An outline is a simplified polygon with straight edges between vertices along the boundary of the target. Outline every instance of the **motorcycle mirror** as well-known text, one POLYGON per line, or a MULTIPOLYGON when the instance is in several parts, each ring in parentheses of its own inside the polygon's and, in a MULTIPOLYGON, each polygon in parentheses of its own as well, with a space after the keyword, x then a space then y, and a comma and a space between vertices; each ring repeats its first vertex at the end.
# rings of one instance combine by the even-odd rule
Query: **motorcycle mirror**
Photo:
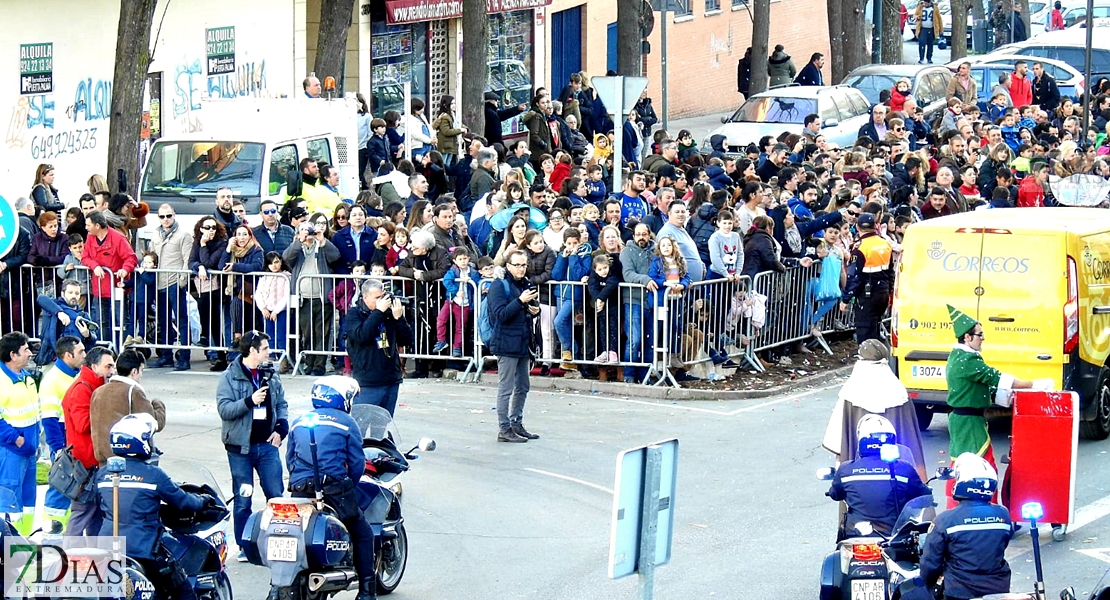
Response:
POLYGON ((436 450, 436 443, 433 439, 429 438, 421 438, 418 443, 418 448, 422 451, 430 452, 436 450))
POLYGON ((1060 600, 1076 600, 1075 589, 1072 585, 1060 591, 1060 600))
POLYGON ((815 473, 816 479, 826 481, 832 480, 835 470, 831 467, 827 467, 825 468, 817 469, 815 473))
POLYGON ((938 467, 935 473, 935 479, 942 480, 950 480, 955 478, 954 470, 950 467, 938 467))
POLYGON ((245 483, 240 486, 239 490, 238 495, 243 498, 250 498, 253 493, 253 487, 250 483, 245 483))

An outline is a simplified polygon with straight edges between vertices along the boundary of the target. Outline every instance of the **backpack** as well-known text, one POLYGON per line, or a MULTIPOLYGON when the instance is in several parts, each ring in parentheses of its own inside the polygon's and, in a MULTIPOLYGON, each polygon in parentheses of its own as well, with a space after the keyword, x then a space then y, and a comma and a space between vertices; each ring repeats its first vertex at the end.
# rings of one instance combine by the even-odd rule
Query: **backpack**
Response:
MULTIPOLYGON (((479 337, 483 345, 489 346, 492 340, 494 333, 492 324, 490 320, 488 302, 489 295, 488 292, 481 298, 478 322, 479 337)), ((506 295, 512 292, 506 279, 499 279, 500 283, 504 287, 506 295)))

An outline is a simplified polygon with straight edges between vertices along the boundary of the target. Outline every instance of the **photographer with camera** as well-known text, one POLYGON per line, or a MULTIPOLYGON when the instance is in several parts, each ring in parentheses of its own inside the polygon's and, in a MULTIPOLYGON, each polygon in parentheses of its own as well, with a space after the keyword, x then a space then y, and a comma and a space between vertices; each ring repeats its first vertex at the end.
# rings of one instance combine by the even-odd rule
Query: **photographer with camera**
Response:
POLYGON ((361 300, 348 314, 344 322, 353 377, 360 385, 360 392, 354 403, 373 404, 388 410, 391 416, 395 413, 400 383, 403 379, 399 348, 413 345, 413 331, 405 316, 405 309, 400 299, 385 292, 382 282, 376 279, 370 279, 361 283, 361 300))
POLYGON ((538 288, 526 276, 528 261, 527 254, 522 250, 513 250, 508 255, 506 263, 508 275, 502 282, 496 282, 490 286, 487 301, 493 333, 490 349, 498 358, 498 377, 497 408, 499 427, 497 442, 521 443, 540 438, 525 429, 522 423, 522 413, 530 385, 529 377, 533 355, 532 350, 533 322, 540 312, 538 288))
MULTIPOLYGON (((245 333, 240 340, 238 349, 240 354, 221 375, 216 391, 218 412, 222 421, 221 438, 227 451, 235 497, 233 509, 234 533, 241 550, 243 531, 251 512, 251 495, 256 471, 267 500, 283 494, 283 474, 278 448, 289 432, 288 409, 281 380, 270 360, 269 335, 253 330, 245 333)), ((245 563, 246 557, 240 549, 238 560, 245 563)))

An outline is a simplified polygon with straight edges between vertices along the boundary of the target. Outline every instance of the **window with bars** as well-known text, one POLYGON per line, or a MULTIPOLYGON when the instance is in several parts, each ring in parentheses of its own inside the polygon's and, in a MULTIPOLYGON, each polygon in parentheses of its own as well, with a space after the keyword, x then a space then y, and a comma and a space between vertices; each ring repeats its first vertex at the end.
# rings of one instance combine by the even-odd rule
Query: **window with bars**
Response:
POLYGON ((737 10, 742 8, 746 8, 748 3, 747 0, 731 0, 733 10, 737 10))
POLYGON ((705 0, 705 12, 720 11, 720 0, 705 0))
MULTIPOLYGON (((693 14, 692 0, 669 0, 672 9, 675 17, 679 17, 688 16, 693 14)), ((707 0, 707 4, 710 1, 719 2, 719 0, 707 0)))

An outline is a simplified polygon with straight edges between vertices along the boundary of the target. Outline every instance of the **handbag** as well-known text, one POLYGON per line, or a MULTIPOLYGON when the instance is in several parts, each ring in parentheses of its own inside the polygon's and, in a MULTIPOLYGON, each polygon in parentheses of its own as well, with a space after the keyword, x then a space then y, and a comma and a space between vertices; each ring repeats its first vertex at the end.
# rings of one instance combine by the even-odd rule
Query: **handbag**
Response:
POLYGON ((73 456, 72 451, 73 446, 69 445, 58 451, 54 457, 48 476, 48 484, 71 501, 89 503, 94 500, 96 491, 95 486, 91 485, 95 477, 96 468, 91 469, 87 468, 73 456))

